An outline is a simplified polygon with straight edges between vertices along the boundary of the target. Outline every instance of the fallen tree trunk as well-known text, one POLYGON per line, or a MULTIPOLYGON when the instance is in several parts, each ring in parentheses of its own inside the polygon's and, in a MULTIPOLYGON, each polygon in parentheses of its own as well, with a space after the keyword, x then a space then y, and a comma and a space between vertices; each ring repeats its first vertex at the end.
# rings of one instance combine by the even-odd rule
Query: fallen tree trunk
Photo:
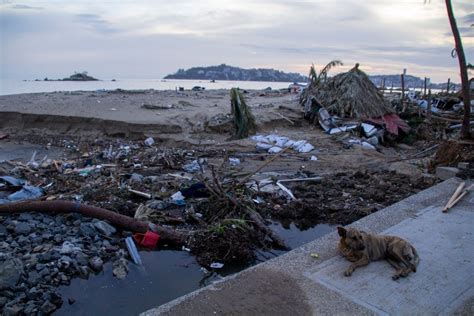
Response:
POLYGON ((62 213, 71 213, 76 212, 88 217, 109 221, 113 225, 119 228, 132 231, 133 232, 144 233, 150 229, 158 233, 161 241, 175 245, 179 245, 184 244, 185 240, 184 235, 171 229, 154 225, 154 224, 142 221, 101 208, 70 201, 24 201, 0 205, 0 215, 11 213, 36 212, 57 214, 62 213))

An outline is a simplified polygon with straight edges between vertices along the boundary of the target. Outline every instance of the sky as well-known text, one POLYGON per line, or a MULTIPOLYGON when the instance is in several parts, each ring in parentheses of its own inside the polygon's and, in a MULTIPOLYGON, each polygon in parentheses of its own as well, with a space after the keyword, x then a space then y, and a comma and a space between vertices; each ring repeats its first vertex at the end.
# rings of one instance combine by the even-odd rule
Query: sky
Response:
MULTIPOLYGON (((296 0, 166 0, 117 0, 113 1, 87 0, 0 0, 0 78, 23 79, 67 77, 75 71, 87 71, 92 76, 103 79, 139 78, 144 79, 161 78, 182 68, 225 64, 246 68, 270 68, 307 74, 312 62, 320 68, 332 59, 340 59, 345 65, 334 69, 333 74, 350 69, 359 62, 360 68, 369 74, 399 74, 406 68, 408 74, 431 78, 431 82, 445 82, 449 76, 454 83, 460 81, 457 59, 450 57, 454 43, 443 0, 316 0, 312 1, 296 0)), ((468 62, 474 63, 474 0, 452 0, 468 62)))

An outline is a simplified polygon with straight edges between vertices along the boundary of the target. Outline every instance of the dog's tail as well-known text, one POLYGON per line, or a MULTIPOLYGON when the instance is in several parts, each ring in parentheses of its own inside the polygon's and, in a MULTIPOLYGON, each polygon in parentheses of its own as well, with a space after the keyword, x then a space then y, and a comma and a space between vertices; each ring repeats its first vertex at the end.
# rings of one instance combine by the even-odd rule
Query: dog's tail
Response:
POLYGON ((411 254, 410 257, 410 262, 412 271, 415 272, 417 271, 417 266, 419 265, 420 259, 420 258, 416 250, 413 246, 410 245, 411 254))

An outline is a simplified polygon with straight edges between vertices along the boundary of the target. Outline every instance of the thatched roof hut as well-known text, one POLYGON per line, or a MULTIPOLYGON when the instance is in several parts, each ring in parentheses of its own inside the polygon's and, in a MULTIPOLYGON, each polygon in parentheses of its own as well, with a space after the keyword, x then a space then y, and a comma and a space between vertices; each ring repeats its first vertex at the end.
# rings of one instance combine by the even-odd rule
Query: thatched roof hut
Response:
POLYGON ((342 73, 328 79, 324 82, 310 85, 305 91, 302 99, 305 105, 307 100, 316 99, 317 102, 323 106, 332 114, 342 117, 369 118, 379 117, 395 112, 390 104, 383 96, 365 73, 358 69, 358 63, 356 66, 346 73, 342 73))

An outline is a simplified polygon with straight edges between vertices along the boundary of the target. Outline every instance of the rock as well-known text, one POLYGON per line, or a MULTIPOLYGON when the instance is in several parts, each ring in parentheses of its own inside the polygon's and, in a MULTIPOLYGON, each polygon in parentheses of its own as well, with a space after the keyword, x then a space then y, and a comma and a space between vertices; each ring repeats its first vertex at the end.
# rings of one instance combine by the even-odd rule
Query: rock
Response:
POLYGON ((58 307, 60 307, 62 305, 63 301, 60 294, 56 292, 52 292, 50 296, 50 301, 55 305, 58 307))
POLYGON ((95 271, 100 271, 102 269, 103 263, 102 259, 99 257, 94 257, 90 259, 89 262, 90 267, 95 271))
POLYGON ((80 225, 80 231, 83 236, 88 237, 92 237, 96 235, 96 230, 93 225, 94 224, 88 223, 84 223, 80 225))
POLYGON ((114 266, 113 270, 113 274, 116 278, 120 279, 124 279, 126 276, 128 271, 127 262, 124 258, 120 258, 120 259, 114 262, 113 266, 114 266))
POLYGON ((23 272, 23 265, 21 261, 17 259, 10 256, 8 256, 2 261, 0 261, 0 290, 9 289, 17 285, 23 272))
POLYGON ((0 237, 4 237, 7 236, 7 230, 5 226, 0 224, 0 237))
POLYGON ((18 218, 21 221, 29 221, 33 220, 33 216, 31 214, 27 213, 21 213, 18 218))
POLYGON ((469 162, 459 162, 457 166, 458 169, 467 170, 469 167, 469 162))
POLYGON ((116 233, 116 229, 112 226, 104 221, 100 221, 95 223, 94 224, 95 228, 102 234, 106 236, 111 236, 111 235, 116 233))
POLYGON ((0 296, 0 307, 2 307, 7 303, 8 299, 6 297, 2 296, 0 296))
POLYGON ((70 306, 71 305, 75 303, 77 301, 73 298, 68 298, 68 302, 70 306))
POLYGON ((79 277, 83 279, 88 279, 90 271, 89 267, 85 266, 80 266, 78 269, 79 277))
POLYGON ((452 167, 446 167, 440 166, 436 168, 436 175, 439 179, 444 180, 446 180, 453 177, 457 177, 456 176, 460 169, 452 167))
POLYGON ((88 256, 81 252, 77 252, 75 258, 78 264, 82 266, 87 265, 88 265, 88 260, 89 260, 88 256))
POLYGON ((65 241, 62 245, 60 249, 59 248, 59 253, 64 255, 65 254, 70 254, 78 252, 82 252, 82 249, 76 246, 70 242, 69 241, 65 241))
POLYGON ((43 313, 48 315, 54 312, 57 308, 56 306, 49 301, 46 301, 40 308, 40 309, 43 313))
POLYGON ((27 235, 30 233, 32 228, 31 227, 28 223, 22 222, 18 222, 15 226, 14 231, 16 234, 20 234, 27 235))
POLYGON ((24 309, 20 306, 15 304, 16 305, 8 305, 4 306, 3 311, 3 316, 15 316, 20 314, 20 312, 24 309))
POLYGON ((35 285, 40 281, 41 277, 41 276, 38 272, 34 271, 28 273, 28 278, 27 282, 31 285, 35 285))

